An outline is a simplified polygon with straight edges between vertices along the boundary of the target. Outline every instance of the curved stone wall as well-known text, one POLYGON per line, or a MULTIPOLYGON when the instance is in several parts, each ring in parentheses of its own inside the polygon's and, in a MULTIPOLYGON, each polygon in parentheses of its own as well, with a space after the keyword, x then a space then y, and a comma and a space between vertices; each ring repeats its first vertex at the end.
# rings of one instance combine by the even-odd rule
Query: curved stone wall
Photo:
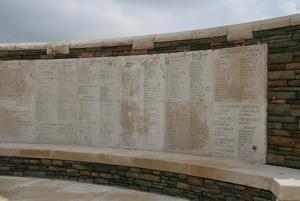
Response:
MULTIPOLYGON (((268 130, 261 134, 262 138, 267 134, 267 151, 265 147, 264 149, 267 153, 266 162, 271 164, 296 168, 300 168, 300 153, 299 110, 298 89, 300 85, 298 73, 299 66, 299 45, 300 35, 299 33, 300 15, 293 15, 280 18, 236 25, 202 30, 197 30, 177 33, 152 35, 146 36, 123 38, 98 40, 90 41, 77 41, 46 43, 10 44, 0 44, 0 57, 2 66, 10 60, 48 60, 46 63, 54 63, 49 59, 65 59, 74 58, 76 63, 83 61, 83 58, 98 57, 117 57, 124 56, 124 58, 133 55, 142 55, 151 54, 189 52, 205 50, 213 51, 225 48, 237 48, 236 46, 246 46, 262 44, 267 44, 268 50, 268 58, 266 66, 268 72, 268 89, 264 91, 268 95, 267 125, 265 125, 268 130)), ((9 119, 8 116, 4 116, 5 111, 2 111, 1 125, 6 125, 9 119)), ((260 146, 251 143, 250 149, 256 154, 260 146)), ((31 79, 31 75, 30 68, 27 68, 27 79, 31 79)), ((32 61, 20 61, 22 65, 27 66, 26 62, 30 64, 32 61)), ((2 132, 1 136, 2 142, 4 134, 2 132)), ((1 94, 6 93, 3 88, 1 94)), ((21 69, 26 72, 26 67, 21 69)), ((23 138, 18 138, 21 143, 23 138)), ((45 137, 45 143, 47 143, 47 137, 45 137)), ((74 130, 69 131, 74 134, 74 130)), ((15 132, 11 126, 12 132, 15 132)), ((9 104, 6 108, 10 108, 9 104)))

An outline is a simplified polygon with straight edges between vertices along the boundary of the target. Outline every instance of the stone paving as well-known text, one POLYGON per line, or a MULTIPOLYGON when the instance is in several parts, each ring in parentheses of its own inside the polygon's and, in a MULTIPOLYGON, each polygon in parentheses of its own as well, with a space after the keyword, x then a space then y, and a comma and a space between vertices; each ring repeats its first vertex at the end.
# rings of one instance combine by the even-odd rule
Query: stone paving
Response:
POLYGON ((0 176, 0 201, 14 201, 18 200, 27 201, 50 201, 54 200, 57 201, 61 200, 66 201, 70 200, 75 201, 132 201, 183 201, 187 199, 185 199, 143 192, 132 190, 125 189, 114 187, 92 184, 75 182, 55 180, 20 177, 0 176))

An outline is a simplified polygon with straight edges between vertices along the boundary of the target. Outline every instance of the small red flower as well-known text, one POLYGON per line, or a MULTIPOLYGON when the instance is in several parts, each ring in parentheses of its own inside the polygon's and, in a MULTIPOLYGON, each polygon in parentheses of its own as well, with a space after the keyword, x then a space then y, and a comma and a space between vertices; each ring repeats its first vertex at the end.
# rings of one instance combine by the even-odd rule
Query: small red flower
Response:
POLYGON ((92 58, 93 56, 93 54, 90 54, 89 57, 92 58))
POLYGON ((115 53, 111 56, 116 57, 119 55, 116 53, 115 53))
POLYGON ((286 71, 287 70, 285 66, 283 70, 286 71))
POLYGON ((216 46, 213 46, 211 48, 213 52, 216 48, 214 47, 216 46))
POLYGON ((128 56, 132 55, 131 54, 130 50, 128 53, 128 56))
POLYGON ((257 149, 257 147, 253 145, 252 148, 253 151, 256 151, 257 149))

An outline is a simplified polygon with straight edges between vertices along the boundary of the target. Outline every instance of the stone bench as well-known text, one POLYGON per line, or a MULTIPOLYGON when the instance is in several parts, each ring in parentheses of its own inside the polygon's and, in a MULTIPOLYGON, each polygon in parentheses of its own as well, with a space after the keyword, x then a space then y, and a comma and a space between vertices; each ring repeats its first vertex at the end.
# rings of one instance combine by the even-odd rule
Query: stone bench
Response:
MULTIPOLYGON (((257 197, 257 200, 270 200, 268 196, 260 198, 260 195, 255 195, 255 189, 260 189, 272 192, 279 201, 293 201, 300 200, 300 170, 261 164, 249 163, 230 159, 207 157, 203 156, 172 153, 149 151, 111 148, 61 145, 39 144, 0 143, 0 173, 23 176, 29 176, 25 174, 11 173, 15 170, 8 168, 9 164, 8 159, 22 159, 24 163, 29 163, 29 171, 35 171, 34 163, 40 163, 33 159, 41 159, 45 161, 52 161, 49 166, 53 165, 53 161, 62 161, 67 163, 68 161, 79 162, 83 164, 102 164, 111 165, 119 167, 123 167, 134 168, 144 170, 141 172, 133 170, 132 174, 124 173, 128 178, 132 178, 137 180, 128 179, 131 183, 144 185, 155 192, 152 187, 156 185, 158 189, 161 188, 163 193, 181 196, 180 192, 184 193, 192 191, 206 191, 209 189, 207 193, 213 193, 213 189, 218 189, 214 191, 221 189, 218 194, 226 196, 226 189, 219 187, 206 188, 203 183, 203 179, 209 183, 221 186, 233 187, 235 192, 244 192, 244 196, 257 197), (188 182, 177 181, 176 188, 168 188, 167 183, 163 185, 167 177, 160 172, 175 173, 188 182), (153 175, 147 174, 146 170, 152 170, 153 175), (246 192, 248 187, 254 190, 250 191, 246 192), (170 193, 170 189, 175 191, 170 193), (200 187, 197 190, 196 186, 200 187)), ((74 174, 69 171, 71 176, 85 174, 88 176, 93 176, 93 172, 84 171, 83 165, 77 169, 74 174)), ((103 175, 104 181, 106 176, 108 180, 114 177, 109 174, 103 175)), ((92 182, 97 180, 77 179, 80 181, 92 182)), ((239 199, 243 200, 242 193, 239 199)), ((197 198, 192 195, 188 198, 197 198)), ((59 171, 59 167, 58 169, 52 171, 59 171)), ((100 175, 94 174, 95 177, 100 175)), ((228 200, 236 200, 234 199, 225 199, 228 200)), ((42 174, 41 177, 46 176, 42 174)))

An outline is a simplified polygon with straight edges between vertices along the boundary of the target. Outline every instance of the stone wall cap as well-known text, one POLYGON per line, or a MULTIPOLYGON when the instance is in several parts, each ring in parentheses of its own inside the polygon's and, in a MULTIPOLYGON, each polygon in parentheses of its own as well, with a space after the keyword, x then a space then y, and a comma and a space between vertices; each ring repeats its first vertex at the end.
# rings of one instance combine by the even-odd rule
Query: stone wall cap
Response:
POLYGON ((223 26, 221 27, 210 28, 204 29, 194 30, 192 33, 192 37, 193 39, 208 38, 212 37, 223 36, 227 34, 227 30, 228 26, 223 26))
POLYGON ((253 30, 254 22, 248 22, 250 23, 245 23, 228 26, 227 33, 227 40, 230 41, 234 41, 248 39, 252 39, 253 37, 253 30))
POLYGON ((46 50, 47 48, 47 43, 45 42, 40 42, 36 43, 17 43, 15 49, 16 50, 46 50))
POLYGON ((103 43, 103 39, 99 39, 97 40, 78 40, 70 41, 70 49, 81 48, 87 48, 102 47, 103 43))
POLYGON ((17 43, 4 43, 0 44, 0 51, 14 51, 16 48, 17 43))
POLYGON ((154 41, 155 35, 147 35, 143 36, 139 36, 133 37, 132 44, 132 49, 135 50, 150 49, 154 48, 154 41))
POLYGON ((155 37, 154 42, 167 42, 171 41, 186 40, 192 39, 192 35, 193 31, 185 31, 181 32, 167 33, 160 34, 156 34, 155 37))
POLYGON ((292 26, 296 25, 300 25, 300 14, 294 14, 296 15, 292 15, 290 21, 290 25, 292 26))
POLYGON ((103 42, 103 46, 119 46, 132 45, 132 38, 134 37, 124 37, 122 38, 116 38, 104 39, 103 42))
POLYGON ((47 54, 69 54, 69 48, 70 42, 68 41, 63 41, 59 42, 51 42, 47 43, 47 54))
POLYGON ((290 22, 291 16, 283 16, 285 17, 280 17, 276 18, 268 19, 254 22, 254 27, 253 31, 258 31, 270 29, 277 28, 286 27, 290 25, 290 22))

